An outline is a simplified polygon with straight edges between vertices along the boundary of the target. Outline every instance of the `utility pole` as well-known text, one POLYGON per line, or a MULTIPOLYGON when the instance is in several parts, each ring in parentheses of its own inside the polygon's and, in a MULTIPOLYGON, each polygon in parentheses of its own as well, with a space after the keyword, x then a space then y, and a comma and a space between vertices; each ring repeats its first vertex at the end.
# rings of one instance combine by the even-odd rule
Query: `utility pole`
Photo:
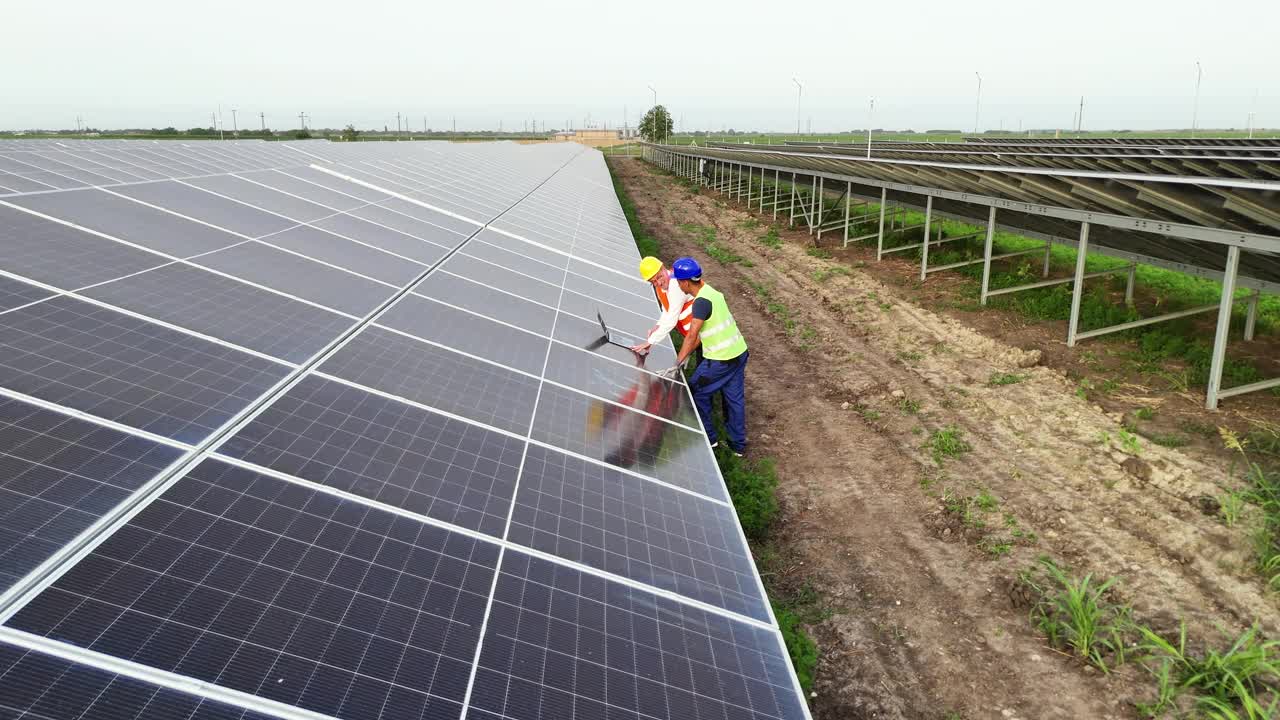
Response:
POLYGON ((231 110, 233 117, 233 136, 238 138, 238 127, 237 114, 238 110, 236 108, 232 108, 231 110))
POLYGON ((457 131, 456 126, 456 115, 452 115, 452 132, 456 134, 457 131))
POLYGON ((798 80, 793 77, 793 82, 797 87, 798 91, 797 98, 797 108, 796 133, 799 137, 801 130, 801 102, 803 90, 803 86, 798 80))
POLYGON ((1195 91, 1195 95, 1193 107, 1192 137, 1195 138, 1197 134, 1198 124, 1198 107, 1202 75, 1202 69, 1200 61, 1196 60, 1197 77, 1195 91))
POLYGON ((401 115, 398 111, 396 116, 397 120, 397 128, 396 139, 400 141, 401 129, 401 115))
POLYGON ((299 114, 300 129, 305 130, 305 113, 301 112, 299 114))
POLYGON ((259 113, 260 117, 261 131, 265 136, 265 115, 264 111, 259 113))
POLYGON ((1084 97, 1082 94, 1079 105, 1079 109, 1077 117, 1077 135, 1081 134, 1083 129, 1083 115, 1084 97))
POLYGON ((975 103, 975 112, 974 133, 975 135, 979 134, 980 104, 981 100, 982 79, 980 74, 975 70, 975 75, 977 78, 977 89, 975 103))

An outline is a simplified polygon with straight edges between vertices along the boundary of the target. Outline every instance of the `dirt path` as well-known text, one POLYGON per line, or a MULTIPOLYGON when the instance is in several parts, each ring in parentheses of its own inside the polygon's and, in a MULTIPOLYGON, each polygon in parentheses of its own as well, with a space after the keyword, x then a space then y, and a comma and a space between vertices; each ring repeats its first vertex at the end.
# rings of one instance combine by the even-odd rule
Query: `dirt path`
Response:
POLYGON ((634 201, 641 221, 661 242, 665 255, 694 254, 705 266, 708 281, 726 294, 752 349, 747 381, 752 452, 777 458, 784 508, 779 539, 787 583, 808 582, 820 592, 832 615, 813 629, 823 652, 812 703, 816 718, 1134 718, 1131 702, 1149 697, 1151 683, 1137 667, 1104 676, 1048 648, 1029 624, 1015 574, 1046 553, 1079 571, 1123 577, 1119 596, 1153 627, 1169 629, 1182 617, 1208 637, 1216 623, 1234 633, 1259 620, 1274 633, 1278 609, 1249 569, 1248 542, 1212 517, 1212 499, 1228 481, 1224 467, 1144 442, 1138 457, 1121 448, 1117 418, 1079 398, 1063 374, 1037 365, 1040 352, 1019 350, 912 304, 865 272, 829 273, 836 263, 806 255, 807 233, 784 231, 782 247, 773 250, 758 242, 766 227, 747 227, 751 215, 710 195, 691 193, 633 159, 613 164, 634 201), (938 462, 926 444, 934 432, 955 427, 972 450, 938 462), (723 264, 706 256, 686 224, 716 228, 716 243, 747 262, 723 264), (1022 381, 1000 386, 988 384, 994 373, 1018 374, 1022 381), (997 504, 967 502, 985 490, 997 504), (955 507, 969 507, 969 523, 955 507))

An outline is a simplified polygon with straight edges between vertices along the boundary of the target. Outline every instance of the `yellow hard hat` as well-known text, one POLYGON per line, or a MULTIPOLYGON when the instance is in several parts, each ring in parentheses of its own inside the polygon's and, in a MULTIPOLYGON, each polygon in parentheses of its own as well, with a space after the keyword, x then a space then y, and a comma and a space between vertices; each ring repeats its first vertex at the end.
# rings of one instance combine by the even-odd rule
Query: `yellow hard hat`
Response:
POLYGON ((641 261, 639 267, 639 272, 642 279, 648 281, 661 270, 663 266, 662 262, 656 258, 651 256, 646 256, 641 261))

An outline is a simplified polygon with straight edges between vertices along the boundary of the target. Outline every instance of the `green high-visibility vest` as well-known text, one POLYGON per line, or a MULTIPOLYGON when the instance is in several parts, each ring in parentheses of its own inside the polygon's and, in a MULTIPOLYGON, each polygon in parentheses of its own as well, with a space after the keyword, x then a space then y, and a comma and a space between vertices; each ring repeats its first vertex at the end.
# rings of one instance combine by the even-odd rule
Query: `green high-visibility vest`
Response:
POLYGON ((710 301, 712 305, 711 315, 702 325, 699 334, 703 355, 707 359, 726 361, 737 357, 747 350, 747 344, 741 334, 722 294, 709 285, 704 284, 697 294, 697 298, 704 298, 710 301))

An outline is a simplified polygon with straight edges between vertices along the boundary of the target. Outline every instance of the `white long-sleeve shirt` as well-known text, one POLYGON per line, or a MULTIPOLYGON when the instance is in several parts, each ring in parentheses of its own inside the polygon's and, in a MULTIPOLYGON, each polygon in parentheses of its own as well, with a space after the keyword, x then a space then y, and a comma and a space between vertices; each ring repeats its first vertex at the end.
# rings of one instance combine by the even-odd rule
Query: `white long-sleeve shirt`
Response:
POLYGON ((680 289, 678 281, 673 276, 669 281, 667 289, 668 306, 659 317, 656 328, 649 335, 646 341, 650 344, 658 344, 673 330, 678 322, 681 310, 687 299, 686 294, 680 289))

